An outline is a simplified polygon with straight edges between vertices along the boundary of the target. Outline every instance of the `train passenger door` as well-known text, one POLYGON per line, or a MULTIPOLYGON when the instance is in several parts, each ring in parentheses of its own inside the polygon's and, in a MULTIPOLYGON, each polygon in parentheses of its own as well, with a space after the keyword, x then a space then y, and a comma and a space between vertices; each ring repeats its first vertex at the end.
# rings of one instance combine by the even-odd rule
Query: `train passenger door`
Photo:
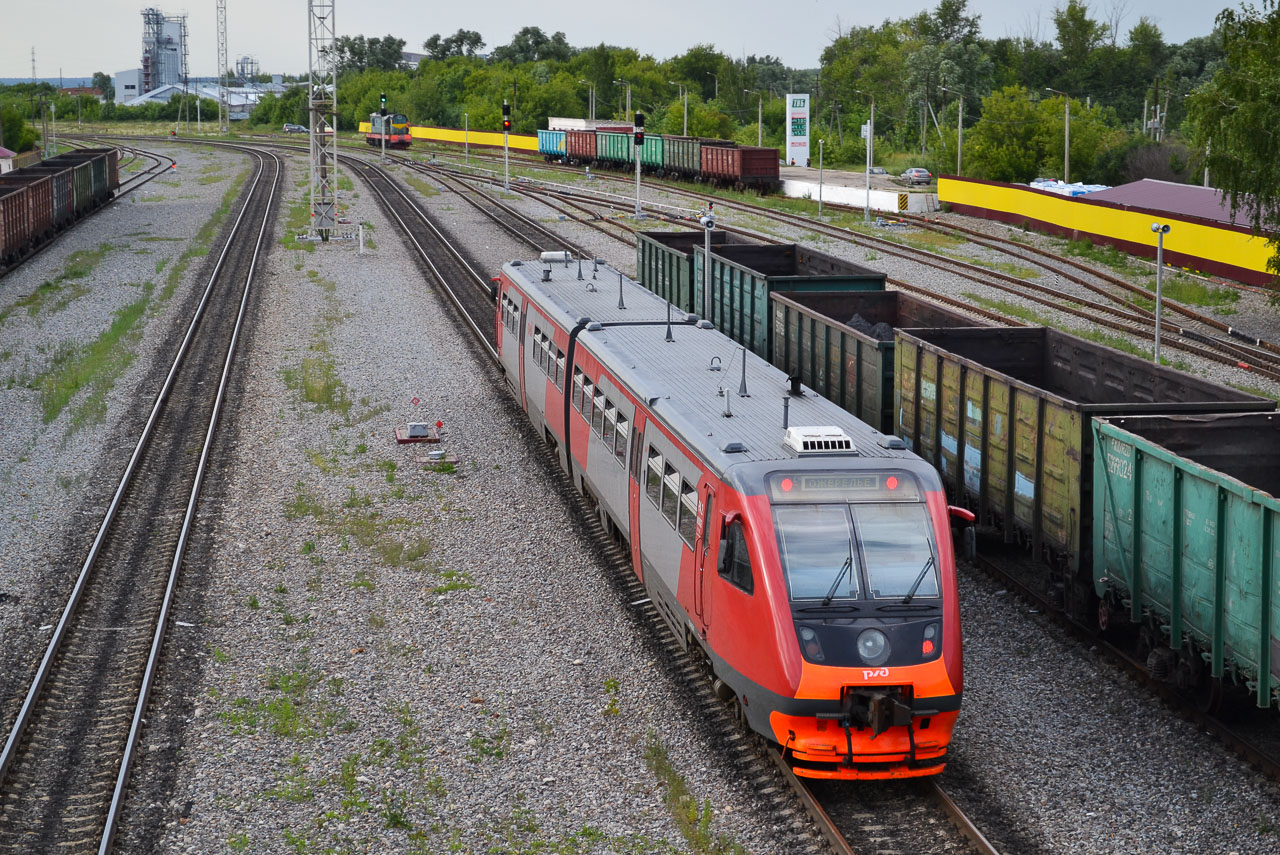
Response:
POLYGON ((697 530, 694 546, 693 555, 695 577, 694 582, 694 610, 701 623, 701 627, 704 637, 711 620, 710 601, 708 597, 711 585, 708 579, 709 571, 713 574, 717 560, 719 541, 719 526, 715 524, 714 498, 715 494, 712 484, 705 484, 702 489, 697 530))
POLYGON ((517 358, 519 369, 519 396, 522 409, 527 411, 527 404, 525 394, 525 349, 529 312, 527 299, 521 307, 519 321, 519 344, 517 358))
POLYGON ((629 523, 628 539, 631 549, 631 557, 634 573, 643 582, 643 567, 641 555, 640 522, 641 480, 644 475, 642 469, 644 458, 642 452, 644 441, 645 418, 638 406, 634 415, 634 427, 631 438, 631 445, 628 461, 628 496, 627 500, 629 523))

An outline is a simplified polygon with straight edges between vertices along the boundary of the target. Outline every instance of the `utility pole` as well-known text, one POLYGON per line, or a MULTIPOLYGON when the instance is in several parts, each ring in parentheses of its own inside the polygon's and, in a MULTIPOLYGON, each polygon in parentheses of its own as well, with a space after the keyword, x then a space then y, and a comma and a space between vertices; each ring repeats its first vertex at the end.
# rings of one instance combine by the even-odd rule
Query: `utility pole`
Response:
POLYGON ((228 64, 228 55, 226 17, 226 0, 217 0, 217 40, 218 62, 218 101, 219 109, 218 122, 219 134, 225 134, 229 132, 229 111, 227 87, 225 85, 225 77, 228 64))
POLYGON ((311 234, 325 242, 336 225, 337 156, 336 151, 336 84, 334 0, 308 0, 309 44, 309 113, 310 125, 309 142, 310 156, 311 234))

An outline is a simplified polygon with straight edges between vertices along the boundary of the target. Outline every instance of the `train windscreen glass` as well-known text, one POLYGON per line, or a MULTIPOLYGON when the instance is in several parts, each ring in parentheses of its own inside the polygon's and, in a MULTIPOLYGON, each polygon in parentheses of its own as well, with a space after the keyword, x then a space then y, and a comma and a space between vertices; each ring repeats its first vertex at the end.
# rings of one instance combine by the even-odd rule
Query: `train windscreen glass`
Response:
POLYGON ((768 479, 783 568, 792 600, 879 599, 931 598, 940 596, 932 528, 916 481, 905 473, 878 472, 872 473, 776 473, 768 479))

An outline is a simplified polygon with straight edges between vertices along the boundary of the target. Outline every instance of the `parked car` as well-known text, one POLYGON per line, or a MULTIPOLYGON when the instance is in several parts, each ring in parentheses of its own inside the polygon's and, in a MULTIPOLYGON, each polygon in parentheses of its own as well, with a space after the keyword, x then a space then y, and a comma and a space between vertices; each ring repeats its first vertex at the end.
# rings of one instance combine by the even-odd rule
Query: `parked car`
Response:
POLYGON ((916 167, 907 169, 900 177, 911 184, 928 184, 932 179, 932 175, 927 169, 916 167))
POLYGON ((886 175, 887 171, 884 167, 878 166, 873 166, 868 169, 869 174, 874 175, 886 175))
POLYGON ((308 132, 306 127, 301 125, 290 123, 285 123, 283 127, 283 133, 302 133, 304 134, 308 132))

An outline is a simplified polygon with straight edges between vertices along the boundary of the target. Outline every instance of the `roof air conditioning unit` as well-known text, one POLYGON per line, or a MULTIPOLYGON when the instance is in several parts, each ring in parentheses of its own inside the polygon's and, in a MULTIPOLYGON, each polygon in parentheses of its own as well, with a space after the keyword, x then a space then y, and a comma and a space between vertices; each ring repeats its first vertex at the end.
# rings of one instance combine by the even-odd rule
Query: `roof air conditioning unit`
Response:
POLYGON ((802 427, 788 427, 784 437, 784 446, 802 455, 838 452, 856 452, 851 438, 841 428, 834 426, 804 426, 802 427))

